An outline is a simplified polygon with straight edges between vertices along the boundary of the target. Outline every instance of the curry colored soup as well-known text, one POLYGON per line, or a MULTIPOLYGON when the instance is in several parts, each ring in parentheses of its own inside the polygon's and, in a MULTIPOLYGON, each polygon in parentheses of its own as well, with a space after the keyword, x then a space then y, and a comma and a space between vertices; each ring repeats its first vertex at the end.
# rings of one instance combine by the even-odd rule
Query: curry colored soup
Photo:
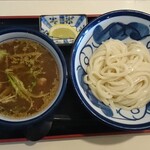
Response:
POLYGON ((55 97, 57 93, 59 85, 60 80, 59 71, 56 61, 52 54, 44 47, 38 43, 34 41, 27 39, 18 39, 4 42, 0 44, 0 114, 10 118, 14 118, 16 119, 28 117, 32 115, 36 114, 46 108, 52 101, 55 97))

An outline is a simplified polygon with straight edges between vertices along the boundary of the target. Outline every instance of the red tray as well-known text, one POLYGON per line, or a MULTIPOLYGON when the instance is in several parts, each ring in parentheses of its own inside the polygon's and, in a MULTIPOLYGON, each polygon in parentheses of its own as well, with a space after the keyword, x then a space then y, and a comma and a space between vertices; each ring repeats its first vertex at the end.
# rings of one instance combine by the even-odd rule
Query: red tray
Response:
MULTIPOLYGON (((53 122, 53 123, 51 128, 48 134, 41 139, 44 140, 58 139, 67 138, 73 138, 89 136, 111 135, 121 134, 142 133, 150 133, 150 129, 144 130, 131 131, 127 130, 122 130, 114 128, 98 120, 91 115, 83 105, 76 94, 76 93, 72 85, 70 78, 69 78, 66 92, 61 102, 57 108, 54 114, 54 118, 50 120, 53 122)), ((1 30, 9 27, 26 27, 35 30, 39 30, 39 16, 17 16, 13 17, 5 16, 0 18, 0 28, 1 30)), ((0 142, 16 142, 25 141, 29 140, 24 136, 24 134, 23 130, 20 130, 14 129, 10 131, 4 130, 0 127, 0 142)), ((59 46, 63 53, 65 57, 67 64, 70 64, 70 57, 73 45, 69 45, 65 46, 59 46)), ((88 18, 88 22, 89 22, 97 16, 98 15, 89 15, 88 18)), ((70 69, 68 65, 68 70, 70 69)))

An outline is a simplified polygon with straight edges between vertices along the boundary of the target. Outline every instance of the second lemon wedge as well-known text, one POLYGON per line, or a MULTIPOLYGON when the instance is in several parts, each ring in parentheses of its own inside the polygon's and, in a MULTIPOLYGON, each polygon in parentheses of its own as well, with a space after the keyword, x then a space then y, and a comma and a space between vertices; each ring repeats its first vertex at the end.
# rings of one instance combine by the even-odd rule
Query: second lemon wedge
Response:
POLYGON ((72 38, 70 39, 75 39, 77 37, 78 33, 76 30, 76 28, 71 26, 67 24, 57 24, 53 26, 49 31, 49 36, 50 36, 54 38, 67 39, 72 38))

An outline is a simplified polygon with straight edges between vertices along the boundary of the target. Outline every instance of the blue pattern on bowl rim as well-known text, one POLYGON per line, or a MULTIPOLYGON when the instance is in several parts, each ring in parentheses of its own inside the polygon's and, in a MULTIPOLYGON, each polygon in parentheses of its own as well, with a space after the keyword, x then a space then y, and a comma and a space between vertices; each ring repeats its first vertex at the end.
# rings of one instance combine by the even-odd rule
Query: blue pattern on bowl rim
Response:
MULTIPOLYGON (((41 33, 43 33, 48 36, 49 36, 49 31, 54 25, 59 24, 67 24, 71 26, 71 27, 75 27, 78 34, 79 33, 80 33, 83 28, 87 25, 87 16, 85 15, 42 15, 44 16, 40 16, 40 29, 39 29, 41 33)), ((70 44, 74 43, 75 39, 65 39, 57 38, 49 37, 57 44, 70 44)))
POLYGON ((104 105, 102 102, 95 98, 88 86, 83 82, 83 77, 85 74, 85 70, 88 64, 90 57, 96 48, 104 41, 110 38, 117 39, 125 41, 132 39, 140 41, 144 43, 150 51, 150 16, 144 12, 129 10, 119 10, 117 11, 109 12, 97 18, 86 26, 82 31, 75 42, 72 54, 71 69, 71 74, 74 86, 76 90, 79 97, 88 110, 98 118, 108 124, 122 129, 145 129, 150 127, 150 102, 145 107, 128 111, 118 108, 113 108, 113 109, 108 106, 104 105))

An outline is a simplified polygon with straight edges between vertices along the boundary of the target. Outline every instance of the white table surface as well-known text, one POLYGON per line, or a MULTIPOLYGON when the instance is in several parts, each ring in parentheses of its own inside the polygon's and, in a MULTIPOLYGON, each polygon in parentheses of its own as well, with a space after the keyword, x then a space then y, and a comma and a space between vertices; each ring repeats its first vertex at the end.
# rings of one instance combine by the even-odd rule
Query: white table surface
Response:
MULTIPOLYGON (((39 1, 31 0, 33 1, 28 0, 24 1, 20 0, 15 1, 11 0, 10 1, 6 0, 4 1, 0 0, 0 16, 30 16, 37 15, 60 14, 102 14, 109 11, 113 10, 122 9, 131 9, 138 10, 150 13, 150 0, 44 0, 39 1)), ((34 142, 26 142, 0 143, 0 150, 35 150, 33 149, 40 150, 51 150, 49 149, 56 150, 60 149, 63 150, 79 150, 77 149, 86 150, 125 150, 129 149, 138 150, 150 150, 150 134, 146 133, 141 134, 133 134, 104 136, 100 136, 80 138, 61 139, 57 140, 49 140, 34 142)))

